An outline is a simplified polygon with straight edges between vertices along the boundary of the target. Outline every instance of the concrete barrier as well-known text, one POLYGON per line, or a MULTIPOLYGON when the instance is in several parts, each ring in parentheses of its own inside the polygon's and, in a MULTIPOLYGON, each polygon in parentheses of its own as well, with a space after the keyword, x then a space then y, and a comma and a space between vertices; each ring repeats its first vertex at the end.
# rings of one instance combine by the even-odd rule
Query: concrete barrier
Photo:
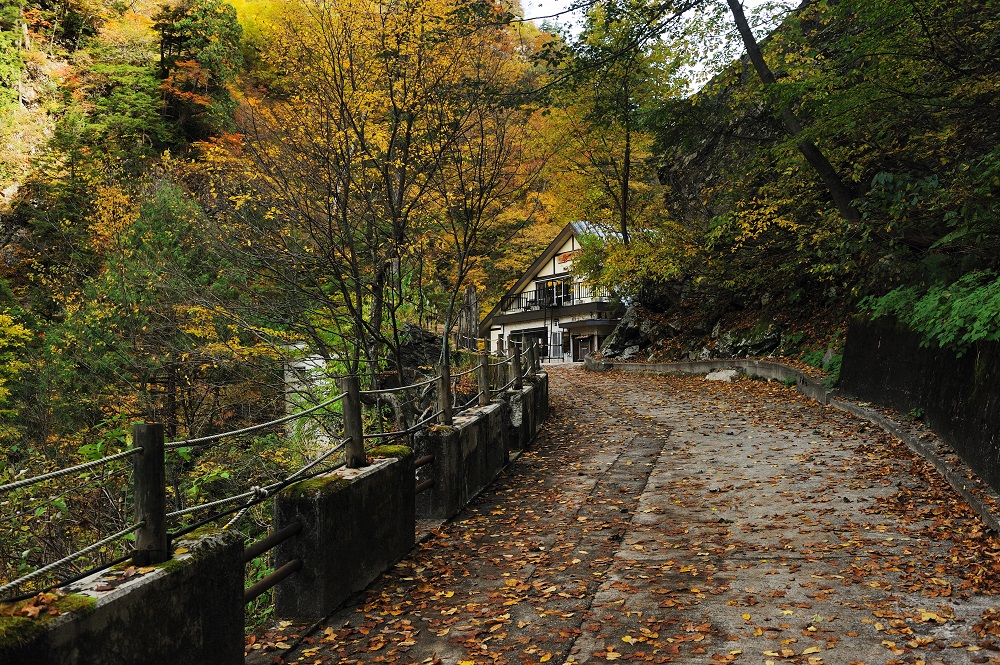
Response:
POLYGON ((497 476, 508 461, 508 428, 507 423, 509 408, 503 400, 497 400, 486 406, 475 408, 455 418, 453 427, 439 426, 423 432, 414 440, 418 456, 434 454, 434 462, 418 470, 417 482, 432 478, 435 484, 417 497, 417 517, 433 519, 446 519, 456 514, 497 476))
POLYGON ((417 482, 434 479, 434 485, 417 496, 416 513, 420 519, 447 519, 455 515, 474 497, 490 484, 507 464, 511 450, 526 451, 540 429, 548 407, 548 375, 540 371, 532 379, 526 379, 523 389, 504 391, 489 405, 472 409, 456 417, 453 427, 438 426, 422 432, 415 437, 415 456, 434 455, 434 462, 417 470, 417 482))
POLYGON ((314 618, 325 617, 354 593, 361 590, 406 554, 414 546, 414 476, 411 450, 400 445, 394 458, 377 459, 369 466, 357 469, 341 468, 331 473, 290 486, 274 499, 274 524, 278 529, 296 520, 302 521, 303 529, 299 534, 279 545, 274 552, 274 569, 292 560, 301 559, 303 568, 275 588, 274 600, 276 616, 314 618))
POLYGON ((846 338, 840 382, 846 391, 868 401, 893 407, 903 413, 911 412, 920 413, 927 423, 995 490, 1000 492, 1000 392, 996 389, 1000 376, 1000 341, 981 341, 974 343, 961 355, 933 344, 925 345, 922 337, 891 318, 869 319, 857 318, 852 321, 846 338))
POLYGON ((165 563, 138 570, 126 578, 123 569, 110 569, 68 586, 66 595, 49 606, 62 613, 54 616, 46 612, 39 618, 0 615, 0 663, 7 665, 131 665, 139 662, 145 665, 213 665, 242 663, 244 647, 243 538, 238 532, 204 529, 174 542, 175 558, 165 563))
POLYGON ((654 363, 611 362, 589 356, 585 357, 585 368, 591 371, 600 372, 614 370, 627 373, 672 374, 707 374, 719 370, 736 369, 746 374, 784 382, 794 381, 798 392, 823 404, 830 404, 831 400, 839 394, 837 390, 826 387, 818 381, 809 377, 799 370, 777 362, 749 359, 712 359, 701 361, 685 361, 654 363))
POLYGON ((521 390, 510 389, 500 394, 499 399, 505 403, 506 408, 504 416, 505 426, 507 430, 508 445, 511 450, 524 451, 530 449, 530 444, 534 437, 535 412, 534 385, 527 382, 521 390))
POLYGON ((532 393, 534 409, 533 417, 534 421, 533 427, 532 438, 540 432, 542 425, 548 416, 549 408, 548 379, 547 373, 543 372, 539 372, 529 380, 533 388, 533 393, 532 393))
MULTIPOLYGON (((298 558, 302 568, 274 587, 276 616, 314 618, 327 616, 353 594, 363 589, 414 547, 416 517, 450 518, 493 481, 509 461, 510 448, 526 449, 548 413, 548 376, 540 372, 521 389, 457 416, 453 427, 435 426, 414 436, 418 455, 435 454, 435 461, 415 472, 419 479, 434 478, 434 486, 416 497, 414 455, 406 446, 385 446, 367 451, 376 462, 361 469, 343 469, 289 486, 274 498, 274 531, 300 520, 302 531, 274 547, 274 569, 298 558)), ((0 665, 132 665, 235 665, 244 663, 244 542, 240 533, 206 528, 173 542, 174 559, 152 567, 96 574, 66 588, 70 593, 48 605, 41 619, 15 615, 20 606, 0 607, 0 665)))

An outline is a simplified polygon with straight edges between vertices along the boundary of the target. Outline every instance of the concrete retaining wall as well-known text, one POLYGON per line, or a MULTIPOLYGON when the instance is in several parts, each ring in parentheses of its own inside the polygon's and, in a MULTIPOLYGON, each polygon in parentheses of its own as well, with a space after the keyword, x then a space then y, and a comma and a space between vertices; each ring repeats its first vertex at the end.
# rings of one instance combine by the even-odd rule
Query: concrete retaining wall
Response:
POLYGON ((433 477, 434 485, 417 497, 417 515, 422 518, 445 519, 455 514, 495 478, 507 462, 507 448, 506 403, 495 401, 486 406, 473 409, 455 418, 453 427, 438 426, 421 434, 415 442, 418 455, 434 454, 434 462, 418 470, 418 482, 433 477))
POLYGON ((146 665, 210 665, 242 663, 244 646, 243 537, 232 531, 202 530, 198 535, 174 541, 174 547, 185 551, 170 561, 120 582, 121 570, 98 573, 66 588, 70 594, 53 605, 65 613, 36 619, 18 616, 0 616, 0 663, 7 665, 119 665, 139 663, 146 665))
POLYGON ((510 450, 523 451, 529 449, 531 441, 534 439, 537 416, 535 389, 534 385, 527 382, 522 390, 507 390, 497 396, 506 406, 504 420, 507 431, 508 446, 510 450))
MULTIPOLYGON (((275 498, 275 530, 299 520, 303 530, 274 549, 274 569, 299 558, 302 568, 275 587, 276 615, 287 617, 324 617, 404 556, 414 545, 416 516, 450 518, 493 481, 508 462, 510 449, 526 450, 548 411, 548 376, 540 372, 520 391, 508 392, 490 404, 455 417, 455 427, 434 427, 415 437, 418 455, 433 453, 436 461, 416 471, 417 478, 435 478, 434 487, 415 497, 414 456, 407 447, 389 446, 371 451, 377 462, 362 469, 344 469, 290 486, 275 498)), ((175 558, 127 579, 114 582, 114 575, 99 574, 68 587, 75 592, 52 605, 63 614, 34 619, 0 613, 0 665, 134 665, 236 665, 244 663, 243 536, 233 531, 203 530, 174 542, 175 558)))
POLYGON ((432 478, 434 485, 416 497, 416 514, 421 519, 447 519, 455 515, 474 497, 490 484, 507 464, 510 452, 527 450, 542 424, 539 413, 548 413, 548 375, 541 372, 526 381, 523 389, 504 391, 489 405, 472 409, 455 418, 453 427, 438 426, 420 433, 415 439, 415 455, 419 457, 433 453, 436 461, 417 470, 417 483, 432 478))
POLYGON ((838 392, 807 376, 801 371, 777 362, 748 359, 713 359, 701 361, 686 361, 655 363, 615 363, 587 356, 585 360, 585 367, 589 370, 598 372, 615 370, 627 373, 668 374, 707 374, 718 370, 737 369, 746 374, 784 382, 794 381, 798 392, 824 404, 829 404, 838 392))
POLYGON ((533 412, 534 423, 531 438, 537 435, 548 415, 549 409, 548 378, 547 373, 541 372, 532 377, 529 377, 528 381, 533 388, 532 396, 534 405, 534 414, 533 412))
POLYGON ((919 409, 932 429, 957 452, 968 465, 996 490, 1000 491, 1000 389, 1000 343, 990 342, 976 343, 961 358, 946 349, 921 347, 920 337, 891 319, 866 320, 857 318, 850 327, 846 341, 840 379, 843 389, 863 399, 892 407, 904 413, 919 409))
POLYGON ((274 569, 297 558, 303 561, 302 569, 275 588, 274 600, 276 616, 319 618, 330 613, 352 594, 363 589, 410 550, 414 543, 414 477, 411 454, 401 458, 376 460, 372 465, 358 469, 341 468, 332 473, 292 485, 274 499, 274 523, 278 529, 296 520, 302 521, 303 529, 299 534, 279 545, 274 551, 274 569))

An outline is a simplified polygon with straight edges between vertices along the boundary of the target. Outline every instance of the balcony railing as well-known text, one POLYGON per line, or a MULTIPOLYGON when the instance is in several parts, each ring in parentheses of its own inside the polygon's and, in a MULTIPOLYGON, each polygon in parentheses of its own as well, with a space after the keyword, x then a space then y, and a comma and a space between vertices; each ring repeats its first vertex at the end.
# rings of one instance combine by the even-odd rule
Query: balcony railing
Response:
POLYGON ((501 312, 506 313, 558 308, 565 306, 590 302, 605 302, 611 299, 609 291, 603 287, 590 285, 583 283, 567 283, 563 282, 554 288, 548 289, 536 289, 505 297, 501 304, 501 312))

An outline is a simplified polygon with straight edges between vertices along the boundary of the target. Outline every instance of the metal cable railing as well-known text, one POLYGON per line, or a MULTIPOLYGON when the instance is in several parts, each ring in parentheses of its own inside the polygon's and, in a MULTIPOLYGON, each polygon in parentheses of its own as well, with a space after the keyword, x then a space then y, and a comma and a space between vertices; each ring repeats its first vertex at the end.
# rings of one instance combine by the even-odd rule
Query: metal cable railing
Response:
POLYGON ((451 375, 451 379, 456 379, 474 372, 478 371, 481 365, 476 365, 466 370, 451 375))
POLYGON ((310 408, 267 422, 232 431, 192 439, 188 439, 169 442, 164 445, 167 449, 202 445, 230 437, 243 435, 276 426, 308 415, 320 409, 331 405, 343 399, 345 395, 342 393, 310 408))
MULTIPOLYGON (((253 486, 246 492, 164 514, 164 518, 173 519, 235 503, 239 504, 200 520, 175 532, 166 534, 170 538, 176 538, 204 525, 235 514, 225 528, 234 524, 252 507, 265 501, 276 492, 295 482, 334 470, 345 465, 350 454, 352 438, 348 437, 282 480, 263 486, 253 486), (345 461, 308 473, 318 465, 346 447, 345 461)), ((425 409, 420 420, 409 428, 395 431, 363 434, 359 416, 354 430, 358 441, 374 439, 391 439, 415 434, 447 412, 441 405, 452 406, 460 413, 472 407, 484 394, 482 381, 486 381, 486 394, 489 395, 489 377, 481 378, 481 388, 472 399, 459 406, 454 407, 457 379, 485 368, 493 368, 510 363, 511 359, 498 358, 496 362, 490 362, 485 356, 476 366, 450 376, 443 389, 453 394, 438 397, 438 409, 425 409)), ((226 438, 249 434, 277 426, 309 415, 321 409, 349 399, 350 390, 342 385, 343 392, 312 407, 266 422, 222 433, 168 442, 162 441, 162 426, 142 426, 160 428, 159 442, 152 450, 162 445, 163 450, 207 445, 226 438)), ((137 523, 82 549, 1 586, 0 594, 37 579, 144 527, 146 520, 140 519, 137 523)), ((0 485, 0 493, 16 490, 49 480, 89 470, 116 461, 143 454, 145 450, 141 444, 133 448, 92 461, 0 485)), ((357 391, 357 377, 345 377, 353 382, 354 395, 380 395, 410 391, 438 383, 440 390, 442 375, 406 386, 362 391, 357 391)), ((99 571, 127 560, 127 556, 93 568, 83 575, 99 571)), ((50 590, 80 579, 80 574, 68 580, 63 580, 44 589, 50 590)), ((409 399, 406 404, 418 403, 423 397, 409 399)), ((348 415, 345 403, 344 413, 346 434, 348 415)), ((352 409, 360 408, 355 397, 352 409)), ((444 424, 451 424, 450 417, 446 415, 444 424)), ((528 375, 533 368, 529 367, 522 375, 528 375)), ((40 590, 19 598, 29 598, 40 590)), ((513 385, 511 380, 502 390, 513 385)))
POLYGON ((397 438, 410 435, 420 430, 426 424, 437 418, 442 412, 440 409, 407 429, 384 433, 371 433, 363 435, 363 439, 397 438))
POLYGON ((103 546, 122 538, 127 535, 134 532, 142 527, 144 523, 139 522, 91 545, 12 581, 0 587, 0 594, 18 587, 47 573, 57 569, 72 561, 96 550, 103 546))
POLYGON ((479 399, 484 393, 482 392, 477 392, 475 396, 470 400, 464 404, 457 407, 455 411, 456 415, 470 409, 474 404, 478 403, 479 399))
POLYGON ((24 479, 3 485, 0 485, 0 493, 33 485, 37 483, 88 470, 119 459, 123 459, 142 452, 142 447, 129 449, 100 459, 62 469, 30 478, 24 479))
POLYGON ((174 518, 210 508, 253 497, 261 497, 265 498, 275 491, 295 481, 304 473, 329 457, 334 453, 343 449, 347 441, 343 441, 327 451, 316 459, 311 461, 285 479, 263 487, 255 486, 249 491, 212 502, 201 504, 166 514, 165 518, 174 518))
POLYGON ((394 388, 375 389, 359 391, 360 395, 375 395, 399 392, 421 387, 431 384, 437 381, 441 378, 440 375, 421 382, 405 386, 394 388))

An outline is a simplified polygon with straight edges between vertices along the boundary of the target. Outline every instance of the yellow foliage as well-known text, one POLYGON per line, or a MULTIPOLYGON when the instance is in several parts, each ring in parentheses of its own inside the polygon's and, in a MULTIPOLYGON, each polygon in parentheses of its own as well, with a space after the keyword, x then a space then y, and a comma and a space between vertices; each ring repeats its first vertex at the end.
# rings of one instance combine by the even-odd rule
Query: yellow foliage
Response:
POLYGON ((140 14, 133 11, 128 11, 117 17, 111 19, 102 26, 99 33, 102 40, 112 46, 122 49, 132 48, 142 46, 151 49, 157 42, 157 36, 153 29, 153 22, 149 15, 140 14))
POLYGON ((121 247, 123 238, 139 215, 138 203, 116 183, 101 184, 96 188, 92 204, 94 209, 90 217, 91 243, 94 249, 100 252, 106 252, 121 247))

